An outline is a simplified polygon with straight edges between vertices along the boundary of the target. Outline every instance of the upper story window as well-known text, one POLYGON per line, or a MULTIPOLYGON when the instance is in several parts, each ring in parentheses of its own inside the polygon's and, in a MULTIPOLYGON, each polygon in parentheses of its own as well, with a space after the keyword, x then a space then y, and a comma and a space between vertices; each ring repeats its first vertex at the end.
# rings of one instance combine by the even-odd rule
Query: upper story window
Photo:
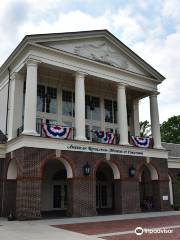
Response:
POLYGON ((37 111, 42 112, 52 113, 55 114, 57 110, 57 89, 55 88, 50 87, 46 87, 42 85, 38 85, 37 88, 37 111))
POLYGON ((113 123, 117 123, 117 102, 115 101, 105 99, 104 101, 105 113, 105 122, 113 123))
POLYGON ((45 87, 41 85, 38 85, 37 88, 37 111, 41 112, 45 112, 45 87))
POLYGON ((47 86, 46 99, 46 112, 49 113, 56 113, 57 105, 57 90, 56 88, 48 87, 47 86))
POLYGON ((75 112, 74 110, 75 96, 73 92, 69 91, 63 90, 62 95, 62 114, 65 116, 69 116, 74 117, 75 112))
POLYGON ((86 118, 87 119, 98 121, 102 120, 101 119, 100 110, 100 99, 97 97, 86 95, 86 101, 85 106, 86 106, 85 110, 86 118))

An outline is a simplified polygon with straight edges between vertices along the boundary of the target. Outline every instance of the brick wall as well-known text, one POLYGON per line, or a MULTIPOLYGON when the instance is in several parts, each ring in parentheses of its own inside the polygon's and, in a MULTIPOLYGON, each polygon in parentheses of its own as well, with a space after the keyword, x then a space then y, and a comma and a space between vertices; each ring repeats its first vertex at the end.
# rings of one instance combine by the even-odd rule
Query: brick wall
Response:
MULTIPOLYGON (((142 157, 133 157, 127 156, 111 155, 110 160, 105 160, 105 154, 64 151, 61 151, 61 158, 65 159, 71 167, 73 172, 73 179, 67 179, 68 185, 68 205, 67 216, 93 216, 97 214, 96 207, 96 172, 102 162, 107 163, 109 161, 116 165, 120 172, 121 179, 115 179, 114 182, 114 204, 113 202, 114 213, 124 213, 137 212, 141 211, 140 206, 139 173, 140 174, 143 164, 146 164, 146 159, 142 157), (83 166, 87 163, 87 160, 91 167, 91 171, 90 176, 84 176, 83 171, 83 166), (133 177, 129 177, 129 169, 132 165, 136 170, 136 175, 133 177)), ((18 165, 18 170, 17 187, 14 185, 13 189, 17 188, 16 194, 16 212, 18 219, 32 219, 41 217, 41 186, 44 167, 47 162, 56 159, 56 151, 52 150, 33 148, 23 148, 13 152, 13 156, 16 160, 18 165)), ((150 161, 153 165, 157 169, 160 183, 155 188, 158 197, 163 194, 167 194, 167 183, 164 182, 167 180, 167 160, 163 159, 150 159, 150 161)), ((167 206, 163 205, 159 198, 157 201, 157 208, 167 209, 167 206)))
POLYGON ((176 205, 180 205, 180 184, 177 184, 177 177, 180 172, 180 169, 176 169, 170 168, 169 171, 169 175, 171 176, 172 182, 173 194, 174 204, 176 205))

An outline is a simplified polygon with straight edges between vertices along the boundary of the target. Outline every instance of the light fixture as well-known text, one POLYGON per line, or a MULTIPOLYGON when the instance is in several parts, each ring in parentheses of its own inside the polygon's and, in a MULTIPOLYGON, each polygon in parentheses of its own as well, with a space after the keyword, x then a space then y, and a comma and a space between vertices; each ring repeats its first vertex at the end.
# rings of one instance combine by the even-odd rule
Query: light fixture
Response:
POLYGON ((88 162, 84 165, 83 170, 85 176, 89 176, 90 175, 90 171, 91 169, 89 163, 88 162))
POLYGON ((134 177, 136 173, 136 171, 134 167, 135 166, 131 166, 129 169, 129 175, 130 177, 134 177))

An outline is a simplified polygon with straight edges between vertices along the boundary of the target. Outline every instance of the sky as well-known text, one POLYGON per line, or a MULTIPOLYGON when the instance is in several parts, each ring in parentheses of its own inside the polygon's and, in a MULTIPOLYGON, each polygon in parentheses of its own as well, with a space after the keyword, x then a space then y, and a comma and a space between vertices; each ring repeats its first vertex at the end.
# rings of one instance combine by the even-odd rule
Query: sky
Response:
MULTIPOLYGON (((17 45, 25 35, 30 34, 60 32, 77 31, 99 29, 107 29, 125 44, 167 78, 163 83, 158 86, 160 94, 158 97, 160 122, 166 121, 170 117, 176 115, 180 115, 180 26, 180 16, 179 12, 180 6, 180 0, 0 0, 0 66, 4 62, 17 45)), ((149 99, 145 99, 140 101, 140 120, 150 120, 149 99)))

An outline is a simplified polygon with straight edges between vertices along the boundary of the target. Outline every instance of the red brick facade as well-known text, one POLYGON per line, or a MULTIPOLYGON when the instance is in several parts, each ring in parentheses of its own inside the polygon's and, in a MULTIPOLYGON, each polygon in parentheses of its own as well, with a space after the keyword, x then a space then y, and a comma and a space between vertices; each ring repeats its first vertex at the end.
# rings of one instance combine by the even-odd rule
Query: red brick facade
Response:
MULTIPOLYGON (((0 200, 4 199, 1 207, 0 214, 6 216, 13 211, 18 219, 35 219, 41 217, 41 206, 42 202, 41 195, 42 178, 45 165, 48 161, 65 159, 72 168, 73 177, 67 179, 68 189, 68 193, 67 216, 92 216, 97 215, 96 202, 96 174, 97 170, 102 163, 112 162, 116 166, 120 173, 120 179, 113 179, 114 190, 113 205, 112 213, 133 213, 141 211, 140 202, 140 192, 139 175, 142 170, 142 166, 146 164, 146 158, 142 157, 135 157, 116 155, 111 155, 110 160, 106 160, 105 154, 65 151, 61 151, 61 154, 59 158, 56 157, 56 151, 52 150, 33 148, 23 148, 11 153, 11 157, 16 160, 18 169, 17 180, 6 180, 7 168, 10 160, 10 154, 8 154, 6 159, 0 161, 1 169, 5 170, 0 172, 0 200), (91 168, 90 176, 84 176, 83 167, 87 160, 91 168), (136 170, 136 173, 134 177, 129 177, 129 168, 133 165, 136 170)), ((170 209, 170 205, 169 200, 165 202, 161 196, 168 195, 169 197, 169 189, 168 168, 166 159, 155 159, 151 158, 150 162, 158 172, 158 180, 153 180, 152 185, 155 208, 155 210, 166 210, 170 209)), ((177 198, 175 201, 179 201, 180 195, 177 198)))

